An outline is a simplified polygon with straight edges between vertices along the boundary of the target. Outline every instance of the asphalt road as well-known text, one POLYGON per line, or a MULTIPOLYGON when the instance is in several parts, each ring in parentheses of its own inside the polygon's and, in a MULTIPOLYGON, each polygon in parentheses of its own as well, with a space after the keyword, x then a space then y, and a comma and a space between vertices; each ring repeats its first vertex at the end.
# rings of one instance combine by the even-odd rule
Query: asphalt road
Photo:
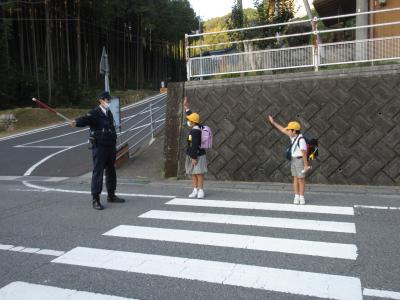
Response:
POLYGON ((0 204, 0 299, 86 299, 88 295, 105 299, 115 296, 131 299, 324 299, 328 298, 347 299, 367 299, 397 299, 400 291, 400 202, 396 194, 386 194, 379 189, 360 193, 355 189, 322 188, 308 193, 309 204, 301 207, 286 204, 291 201, 290 185, 282 188, 257 187, 250 184, 208 183, 207 199, 221 202, 184 199, 190 191, 189 182, 140 183, 120 178, 118 191, 128 200, 123 204, 106 204, 106 210, 100 211, 91 210, 88 191, 90 182, 81 177, 57 182, 57 178, 22 177, 18 178, 0 177, 0 189, 3 193, 0 204), (383 292, 383 298, 365 296, 383 292), (71 297, 61 298, 66 293, 71 297))
MULTIPOLYGON (((87 129, 81 131, 65 126, 61 126, 0 141, 1 160, 0 183, 0 300, 66 299, 70 300, 179 299, 352 299, 400 299, 400 202, 398 187, 307 186, 306 206, 292 205, 291 185, 264 183, 206 182, 206 199, 187 199, 190 189, 190 181, 141 181, 125 178, 118 178, 118 193, 128 201, 122 204, 105 203, 105 211, 92 210, 90 199, 90 152, 87 148, 87 129)), ((131 141, 131 146, 149 131, 139 132, 147 121, 142 119, 149 114, 145 103, 124 110, 123 139, 138 133, 131 141)), ((162 101, 153 105, 162 120, 162 101)))
MULTIPOLYGON (((92 167, 91 151, 88 148, 88 144, 89 128, 72 128, 66 124, 61 124, 30 132, 7 137, 0 139, 0 163, 1 167, 0 172, 0 176, 44 176, 69 177, 78 176, 90 171, 92 167)), ((123 108, 121 113, 122 125, 121 133, 117 141, 120 143, 129 139, 128 144, 132 146, 150 132, 150 127, 146 125, 150 123, 149 105, 152 104, 154 126, 159 126, 163 124, 164 120, 162 115, 165 113, 166 94, 160 94, 133 105, 123 108)))

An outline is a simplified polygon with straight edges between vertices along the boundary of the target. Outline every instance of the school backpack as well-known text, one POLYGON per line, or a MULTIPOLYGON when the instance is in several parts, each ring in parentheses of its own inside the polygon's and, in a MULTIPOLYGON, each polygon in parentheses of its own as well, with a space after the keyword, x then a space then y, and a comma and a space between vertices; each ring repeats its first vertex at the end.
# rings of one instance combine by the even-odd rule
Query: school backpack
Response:
POLYGON ((202 125, 201 128, 201 143, 200 148, 205 149, 211 149, 212 147, 213 140, 213 136, 211 128, 205 125, 202 125))
MULTIPOLYGON (((314 138, 308 134, 303 134, 301 135, 303 136, 297 139, 297 147, 300 147, 299 142, 301 138, 305 140, 307 148, 307 160, 313 160, 318 157, 319 153, 318 152, 318 139, 314 138)), ((286 151, 286 158, 291 161, 291 156, 293 144, 296 140, 294 142, 290 144, 286 151)))
POLYGON ((303 134, 302 136, 304 139, 306 143, 307 147, 307 160, 313 160, 318 157, 319 153, 318 152, 319 147, 318 146, 318 139, 315 138, 308 134, 303 134))

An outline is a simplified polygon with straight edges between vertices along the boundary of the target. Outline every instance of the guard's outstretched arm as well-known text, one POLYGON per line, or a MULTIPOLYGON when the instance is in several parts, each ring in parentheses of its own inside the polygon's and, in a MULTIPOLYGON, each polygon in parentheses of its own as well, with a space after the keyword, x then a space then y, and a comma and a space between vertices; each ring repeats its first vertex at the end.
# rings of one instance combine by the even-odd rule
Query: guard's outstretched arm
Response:
POLYGON ((93 122, 93 116, 91 111, 84 116, 78 118, 74 120, 76 128, 77 127, 81 127, 90 126, 93 122))

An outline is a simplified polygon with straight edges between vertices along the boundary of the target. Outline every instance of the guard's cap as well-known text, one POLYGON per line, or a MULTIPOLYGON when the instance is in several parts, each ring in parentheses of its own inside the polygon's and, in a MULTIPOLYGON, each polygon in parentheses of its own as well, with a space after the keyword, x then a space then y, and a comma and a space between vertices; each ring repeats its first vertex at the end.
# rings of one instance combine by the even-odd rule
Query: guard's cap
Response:
POLYGON ((198 123, 197 124, 200 122, 200 118, 199 114, 195 113, 191 113, 193 114, 188 115, 186 118, 190 121, 194 123, 198 123))
POLYGON ((291 121, 291 123, 290 121, 285 129, 288 130, 300 130, 301 128, 301 127, 300 123, 299 123, 295 121, 291 121))
POLYGON ((103 92, 102 93, 98 95, 97 100, 104 99, 111 100, 111 96, 110 96, 109 92, 105 91, 103 92))

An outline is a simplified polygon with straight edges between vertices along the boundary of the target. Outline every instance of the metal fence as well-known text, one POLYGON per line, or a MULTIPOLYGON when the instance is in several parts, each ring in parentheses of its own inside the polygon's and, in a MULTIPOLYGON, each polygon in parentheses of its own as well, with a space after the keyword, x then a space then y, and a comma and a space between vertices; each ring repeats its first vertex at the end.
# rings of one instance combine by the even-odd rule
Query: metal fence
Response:
POLYGON ((257 71, 265 71, 272 70, 294 68, 313 67, 313 46, 307 46, 305 47, 301 47, 278 49, 266 50, 225 55, 212 56, 206 57, 193 58, 189 60, 189 67, 191 71, 191 77, 207 76, 224 74, 241 73, 257 71))
MULTIPOLYGON (((120 133, 118 135, 118 148, 122 148, 124 145, 128 145, 127 149, 118 154, 117 160, 128 152, 131 153, 138 149, 147 141, 152 141, 157 133, 165 124, 166 106, 166 93, 164 93, 150 98, 144 103, 140 104, 141 109, 131 115, 122 118, 120 133)), ((123 108, 123 112, 132 107, 131 106, 123 108)))
POLYGON ((343 19, 372 14, 400 11, 400 8, 350 14, 323 18, 319 18, 276 24, 199 34, 186 35, 187 76, 188 80, 209 76, 289 69, 314 68, 315 72, 322 66, 380 61, 400 60, 400 36, 395 36, 326 43, 321 42, 320 37, 329 34, 343 33, 360 30, 371 30, 381 27, 400 26, 400 21, 392 22, 339 28, 319 30, 318 23, 332 18, 343 19), (233 32, 241 32, 271 28, 279 26, 280 28, 303 23, 311 24, 312 31, 299 33, 260 37, 252 39, 205 44, 203 40, 205 36, 212 35, 229 34, 233 32), (245 51, 240 49, 249 49, 248 45, 252 45, 253 50, 260 42, 273 41, 281 41, 297 37, 305 37, 310 41, 311 45, 292 47, 280 47, 276 49, 259 49, 255 51, 245 51), (217 55, 206 55, 207 51, 220 47, 236 47, 236 53, 217 55), (197 44, 191 45, 191 40, 197 40, 197 44), (197 56, 191 54, 197 51, 197 56))
POLYGON ((330 65, 350 63, 355 63, 390 60, 400 58, 400 36, 393 37, 374 39, 370 39, 337 43, 332 43, 319 45, 320 53, 322 53, 319 65, 321 66, 330 65))

